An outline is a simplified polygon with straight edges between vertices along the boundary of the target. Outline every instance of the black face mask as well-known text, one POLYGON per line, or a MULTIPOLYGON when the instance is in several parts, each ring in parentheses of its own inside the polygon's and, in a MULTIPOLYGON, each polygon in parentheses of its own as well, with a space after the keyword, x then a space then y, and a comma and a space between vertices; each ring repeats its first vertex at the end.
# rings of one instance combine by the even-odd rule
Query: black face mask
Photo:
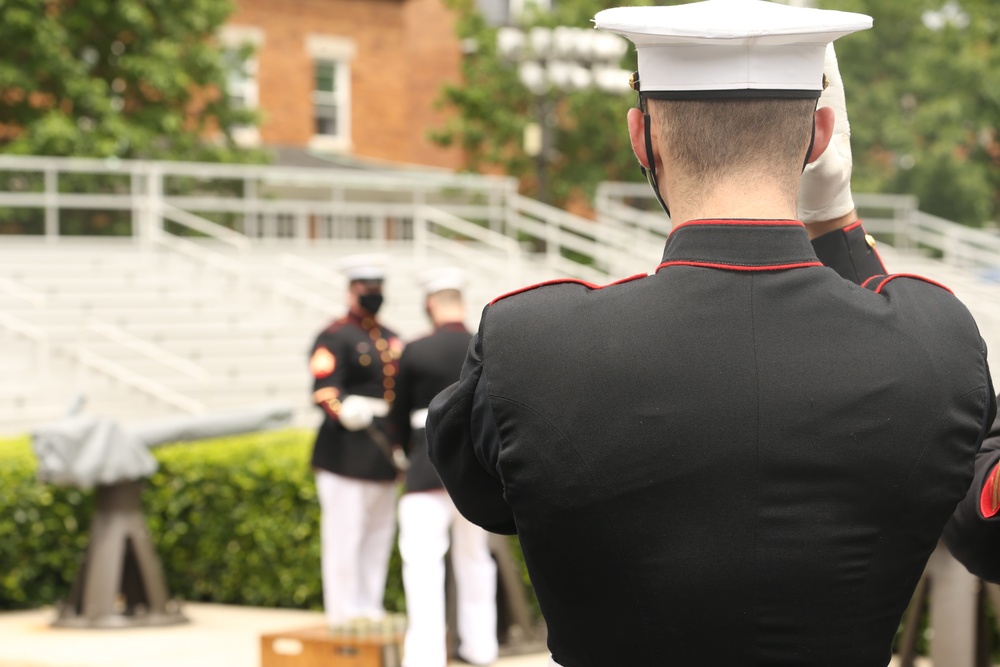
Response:
POLYGON ((358 297, 358 302, 361 307, 372 315, 376 315, 382 304, 384 299, 382 294, 366 294, 358 297))

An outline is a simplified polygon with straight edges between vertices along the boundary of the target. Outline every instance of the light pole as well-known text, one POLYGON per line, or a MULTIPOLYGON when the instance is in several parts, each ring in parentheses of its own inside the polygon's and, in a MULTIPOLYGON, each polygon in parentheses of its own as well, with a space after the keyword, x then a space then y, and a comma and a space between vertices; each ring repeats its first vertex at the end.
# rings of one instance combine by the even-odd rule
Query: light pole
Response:
POLYGON ((588 29, 566 27, 533 27, 526 31, 508 26, 498 29, 497 42, 498 52, 502 60, 517 65, 519 79, 534 96, 537 124, 529 124, 525 133, 525 152, 535 158, 538 199, 544 202, 548 200, 548 164, 554 155, 555 108, 560 95, 584 89, 597 88, 607 92, 623 94, 631 91, 628 83, 630 72, 620 69, 618 64, 629 48, 628 41, 616 35, 588 29))

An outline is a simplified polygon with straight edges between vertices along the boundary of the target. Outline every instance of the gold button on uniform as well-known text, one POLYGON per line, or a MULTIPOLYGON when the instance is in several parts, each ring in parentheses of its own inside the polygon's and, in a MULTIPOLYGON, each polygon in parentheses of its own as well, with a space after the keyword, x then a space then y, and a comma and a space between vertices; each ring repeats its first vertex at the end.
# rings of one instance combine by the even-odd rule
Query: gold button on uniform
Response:
POLYGON ((876 241, 874 237, 870 234, 866 234, 865 239, 870 248, 874 249, 876 246, 876 241))
POLYGON ((375 346, 378 351, 383 352, 388 349, 389 345, 385 339, 380 339, 375 342, 375 346))
POLYGON ((386 377, 383 382, 384 389, 393 389, 395 385, 395 380, 391 377, 386 377))
POLYGON ((359 359, 360 365, 365 367, 371 364, 372 358, 367 354, 362 354, 359 359))
POLYGON ((395 392, 391 390, 387 390, 384 394, 384 400, 387 402, 393 402, 396 396, 395 392))

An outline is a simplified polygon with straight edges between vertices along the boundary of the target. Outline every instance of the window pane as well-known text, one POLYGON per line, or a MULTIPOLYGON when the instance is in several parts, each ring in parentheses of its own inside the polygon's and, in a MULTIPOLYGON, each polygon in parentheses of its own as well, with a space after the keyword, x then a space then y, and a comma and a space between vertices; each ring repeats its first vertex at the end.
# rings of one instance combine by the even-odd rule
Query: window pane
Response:
POLYGON ((336 89, 336 68, 335 63, 320 61, 315 63, 315 90, 326 92, 334 92, 336 89))
POLYGON ((327 104, 315 103, 316 134, 321 135, 338 135, 337 108, 334 104, 327 104))

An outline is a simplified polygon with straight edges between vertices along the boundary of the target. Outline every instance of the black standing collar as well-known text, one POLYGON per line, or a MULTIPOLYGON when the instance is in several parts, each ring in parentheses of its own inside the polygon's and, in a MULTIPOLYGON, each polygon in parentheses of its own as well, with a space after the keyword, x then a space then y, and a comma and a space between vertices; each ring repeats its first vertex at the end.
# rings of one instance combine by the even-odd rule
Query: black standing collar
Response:
POLYGON ((674 228, 667 240, 662 262, 657 269, 678 265, 746 271, 763 271, 822 266, 811 244, 803 223, 792 220, 705 219, 689 221, 674 228))

